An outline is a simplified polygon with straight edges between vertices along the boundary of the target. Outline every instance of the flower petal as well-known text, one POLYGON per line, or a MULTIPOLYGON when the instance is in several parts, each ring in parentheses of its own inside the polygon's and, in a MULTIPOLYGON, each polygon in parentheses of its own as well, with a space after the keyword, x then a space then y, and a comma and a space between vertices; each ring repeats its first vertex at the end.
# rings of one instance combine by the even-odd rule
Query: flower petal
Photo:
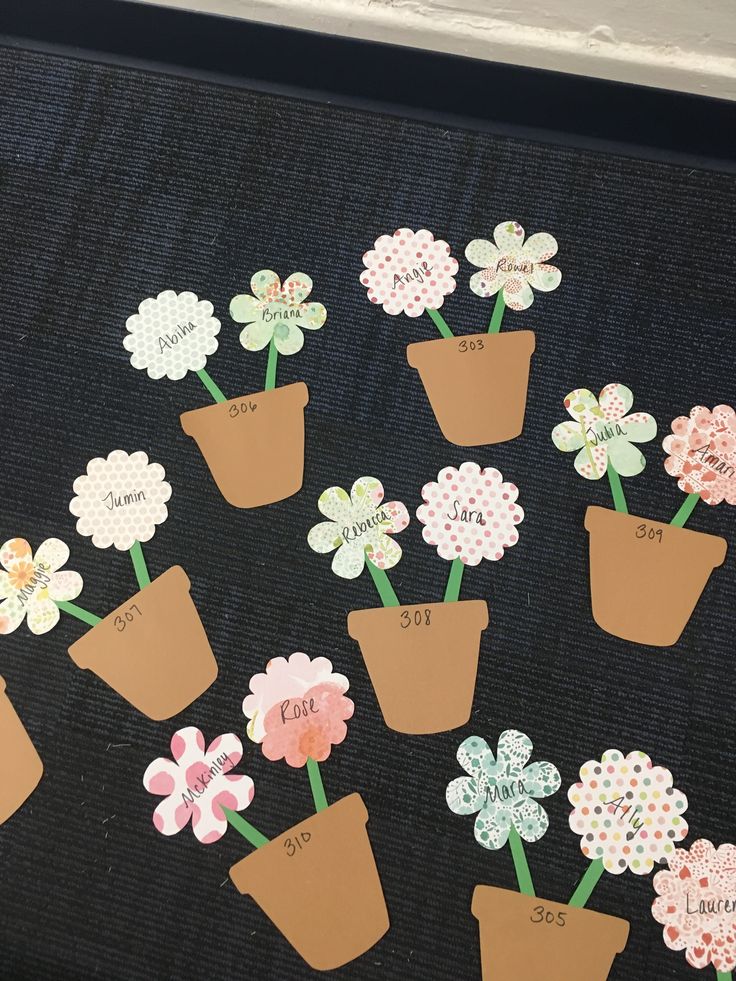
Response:
POLYGON ((495 269, 501 254, 496 246, 490 241, 483 239, 474 239, 466 246, 465 253, 466 259, 472 264, 483 270, 489 268, 495 269))
POLYGON ((558 252, 558 244, 555 238, 551 234, 543 232, 539 232, 532 235, 528 238, 521 249, 521 253, 524 258, 536 264, 544 263, 558 252))
POLYGON ((0 571, 0 600, 15 594, 15 589, 10 584, 10 577, 6 571, 0 571))
POLYGON ((313 283, 310 277, 306 273, 297 272, 288 276, 281 288, 282 296, 291 306, 303 303, 312 291, 313 283))
POLYGON ((143 785, 148 792, 159 796, 168 796, 174 792, 180 776, 179 766, 169 758, 160 757, 153 760, 148 766, 143 777, 143 785))
POLYGON ((171 739, 170 746, 173 758, 176 762, 186 766, 193 761, 201 760, 205 751, 205 741, 202 733, 197 727, 189 726, 181 729, 174 733, 171 739))
POLYGON ((591 480, 598 480, 606 473, 608 457, 606 444, 599 444, 596 446, 588 445, 581 449, 576 458, 574 464, 575 469, 583 478, 591 480))
POLYGON ((402 502, 396 501, 383 503, 382 509, 390 515, 389 520, 381 523, 381 528, 384 533, 391 534, 401 533, 408 525, 410 520, 407 508, 402 502))
POLYGON ((31 547, 27 540, 20 538, 16 538, 6 541, 0 548, 0 555, 2 562, 6 569, 11 568, 17 561, 32 561, 32 552, 31 547))
POLYGON ((482 737, 470 736, 463 741, 458 748, 456 757, 460 765, 469 775, 478 777, 485 772, 488 763, 494 763, 494 755, 487 743, 482 737))
POLYGON ((273 328, 274 342, 276 348, 280 354, 287 356, 297 353, 302 349, 304 342, 304 335, 300 328, 294 323, 280 323, 273 328))
POLYGON ((325 521, 313 526, 308 533, 307 540, 310 547, 316 552, 322 554, 328 553, 343 544, 344 541, 339 527, 336 523, 329 521, 325 521))
POLYGON ((506 221, 498 224, 494 230, 494 239, 497 246, 501 253, 515 253, 520 250, 524 240, 524 230, 521 225, 514 221, 506 221))
POLYGON ((33 594, 28 603, 27 623, 30 631, 36 635, 44 634, 51 630, 58 622, 60 617, 60 610, 53 601, 49 599, 46 590, 41 590, 33 594))
POLYGON ((0 635, 10 634, 18 628, 25 618, 27 607, 21 604, 15 595, 14 595, 0 603, 0 635))
POLYGON ((385 570, 392 568, 400 561, 402 554, 402 550, 400 546, 385 534, 379 534, 365 545, 365 555, 377 568, 385 570))
POLYGON ((522 839, 527 842, 536 842, 545 834, 549 825, 549 819, 544 809, 534 799, 528 798, 521 803, 513 807, 511 814, 514 826, 522 839))
POLYGON ((606 421, 615 421, 621 419, 630 410, 633 403, 633 394, 630 389, 619 383, 612 383, 605 386, 602 390, 599 397, 599 405, 603 412, 606 421))
POLYGON ((272 301, 280 296, 281 284, 279 276, 273 270, 265 269, 257 272, 252 276, 250 284, 251 290, 255 297, 264 302, 272 301))
POLYGON ((269 344, 272 336, 274 328, 273 324, 257 321, 246 325, 240 334, 240 343, 246 350, 253 351, 261 350, 269 344))
POLYGON ((340 577, 346 579, 356 579, 362 572, 365 565, 365 553, 362 547, 355 547, 345 543, 340 546, 333 558, 331 567, 333 572, 340 577))
POLYGON ((619 475, 628 477, 637 475, 643 471, 646 465, 646 459, 637 447, 623 437, 611 439, 607 445, 609 462, 619 475))
POLYGON ((547 264, 536 264, 529 279, 530 285, 539 291, 546 292, 552 291, 558 287, 561 281, 562 276, 561 272, 557 267, 547 264))
POLYGON ((561 780, 559 772, 555 766, 549 762, 542 761, 531 764, 524 769, 522 779, 526 792, 530 797, 543 798, 553 794, 560 788, 561 780))
POLYGON ((69 559, 69 549, 65 543, 58 539, 54 538, 49 538, 42 543, 37 550, 34 557, 34 564, 43 565, 45 571, 55 572, 63 566, 69 559))
POLYGON ((505 808, 489 808, 481 809, 475 821, 474 832, 476 840, 481 846, 491 850, 497 850, 503 847, 507 842, 511 825, 509 810, 505 808))
POLYGON ((383 500, 384 494, 384 489, 381 482, 376 478, 369 476, 364 476, 357 479, 352 486, 350 495, 353 506, 359 506, 372 505, 374 508, 379 506, 383 500))
POLYGON ((579 449, 584 446, 585 442, 582 430, 580 423, 567 421, 556 426, 552 432, 552 440, 556 448, 564 452, 569 452, 579 449))
POLYGON ((242 741, 233 733, 225 733, 215 738, 206 749, 205 759, 212 765, 218 757, 228 756, 229 760, 229 768, 235 767, 241 760, 243 753, 242 741))
POLYGON ((503 291, 504 301, 506 305, 510 309, 518 311, 526 309, 534 303, 534 294, 529 284, 526 280, 517 276, 508 279, 504 285, 503 291))
POLYGON ((197 807, 197 804, 190 804, 186 801, 182 801, 179 794, 173 793, 160 801, 153 813, 153 824, 159 832, 167 836, 172 836, 185 828, 197 807))
POLYGON ((233 297, 230 303, 229 309, 231 318, 238 323, 251 323, 261 319, 262 305, 256 298, 248 294, 241 294, 233 297))
POLYGON ((479 791, 476 780, 467 776, 454 779, 448 785, 446 791, 446 800, 449 807, 454 813, 461 815, 473 814, 479 811, 483 804, 483 796, 479 791))
POLYGON ((626 437, 629 441, 638 443, 651 441, 657 435, 657 425, 655 419, 648 413, 640 412, 642 413, 633 413, 620 420, 620 425, 626 432, 626 437))
POLYGON ((504 767, 504 773, 509 777, 515 777, 520 776, 523 769, 530 758, 533 746, 532 742, 527 735, 517 730, 505 730, 499 737, 497 752, 498 765, 504 767))
POLYGON ((69 570, 64 570, 53 574, 47 588, 48 595, 51 600, 69 601, 73 600, 79 596, 83 587, 83 580, 79 573, 69 570))
POLYGON ((342 526, 345 521, 350 519, 352 513, 351 500, 350 496, 342 487, 334 486, 323 491, 318 500, 318 508, 323 515, 342 526))
POLYGON ((319 329, 324 325, 327 317, 327 311, 324 305, 320 303, 314 302, 313 303, 305 304, 300 308, 301 314, 299 322, 299 326, 304 329, 314 330, 319 329))
POLYGON ((470 290, 480 297, 487 298, 498 293, 505 281, 505 276, 490 269, 486 269, 472 275, 469 282, 470 290))
POLYGON ((598 405, 598 400, 589 389, 580 388, 572 391, 565 397, 564 402, 568 412, 577 422, 583 423, 586 428, 595 418, 602 418, 602 413, 598 405))

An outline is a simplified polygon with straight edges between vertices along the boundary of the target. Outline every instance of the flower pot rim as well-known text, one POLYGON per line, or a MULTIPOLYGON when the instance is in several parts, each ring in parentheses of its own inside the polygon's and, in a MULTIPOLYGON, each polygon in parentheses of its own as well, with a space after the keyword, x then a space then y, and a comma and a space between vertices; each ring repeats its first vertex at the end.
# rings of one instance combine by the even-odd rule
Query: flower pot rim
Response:
POLYGON ((277 393, 289 392, 289 395, 295 396, 295 404, 303 408, 309 403, 309 389, 304 381, 296 381, 267 390, 262 390, 246 393, 221 402, 214 402, 203 405, 196 408, 187 410, 180 414, 180 423, 185 433, 190 436, 194 436, 185 423, 191 421, 192 416, 198 413, 211 412, 223 412, 227 407, 252 397, 264 397, 268 399, 273 395, 277 393))
POLYGON ((429 351, 427 345, 444 345, 449 349, 450 344, 457 346, 459 341, 480 338, 488 341, 489 347, 500 342, 504 344, 507 339, 514 338, 523 342, 519 346, 529 348, 528 355, 532 356, 536 348, 536 336, 534 331, 525 328, 520 330, 506 330, 490 334, 486 331, 455 335, 449 338, 441 337, 412 342, 407 345, 406 352, 407 360, 411 367, 419 369, 415 359, 418 354, 429 351))
POLYGON ((489 625, 489 616, 487 599, 461 599, 448 604, 443 601, 423 602, 387 607, 373 607, 349 611, 347 618, 348 635, 354 640, 358 640, 359 623, 372 618, 374 614, 389 615, 401 610, 421 609, 453 606, 458 609, 462 605, 465 610, 471 614, 476 611, 480 614, 480 631, 484 631, 489 625), (471 605, 474 610, 468 610, 471 605))
POLYGON ((728 544, 726 538, 706 532, 699 531, 631 513, 618 512, 613 508, 596 505, 588 505, 585 512, 584 527, 591 535, 596 525, 600 527, 601 521, 608 520, 621 521, 626 522, 630 520, 646 523, 679 536, 688 536, 692 541, 695 537, 707 542, 708 547, 712 552, 711 560, 714 568, 721 566, 725 560, 728 544))

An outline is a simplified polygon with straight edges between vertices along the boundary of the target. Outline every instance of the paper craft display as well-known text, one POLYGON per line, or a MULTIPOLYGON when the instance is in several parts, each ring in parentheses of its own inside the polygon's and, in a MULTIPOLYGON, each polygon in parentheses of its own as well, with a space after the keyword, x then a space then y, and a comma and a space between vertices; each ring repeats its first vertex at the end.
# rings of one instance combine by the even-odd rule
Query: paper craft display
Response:
POLYGON ((391 536, 403 530, 410 520, 402 502, 383 503, 384 488, 375 477, 363 477, 356 481, 349 495, 340 487, 331 487, 319 497, 318 508, 328 520, 313 527, 307 536, 310 547, 321 554, 335 551, 331 570, 343 578, 356 578, 367 566, 384 607, 351 611, 347 621, 349 635, 358 642, 386 724, 392 729, 413 735, 448 731, 466 723, 471 714, 482 633, 488 625, 488 607, 485 600, 458 600, 464 567, 502 558, 506 549, 518 541, 518 527, 525 513, 515 502, 519 491, 496 470, 468 462, 457 468, 447 467, 421 490, 425 502, 416 513, 424 525, 423 540, 435 546, 440 557, 451 563, 443 602, 401 606, 386 572, 401 559, 401 549, 391 536))
POLYGON ((551 292, 561 282, 561 272, 546 261, 557 253, 557 241, 549 234, 537 233, 524 242, 524 229, 515 221, 504 221, 494 229, 494 242, 478 239, 471 241, 465 251, 467 260, 481 269, 470 278, 470 288, 478 297, 497 297, 487 332, 455 336, 439 310, 456 287, 457 261, 450 253, 450 246, 427 230, 398 229, 393 235, 381 235, 363 256, 364 269, 360 278, 372 303, 381 305, 391 317, 402 313, 415 318, 427 312, 441 335, 441 339, 408 344, 407 362, 418 371, 441 432, 450 441, 463 447, 491 444, 513 439, 521 433, 524 420, 531 357, 535 348, 535 334, 529 330, 500 333, 505 308, 520 312, 532 305, 534 289, 551 292))
POLYGON ((587 389, 578 389, 566 396, 565 405, 574 421, 561 423, 552 431, 554 445, 565 452, 576 451, 575 470, 586 479, 597 480, 607 474, 612 491, 615 510, 594 506, 588 507, 584 524, 590 535, 590 584, 593 618, 602 629, 623 639, 656 646, 675 645, 688 622, 713 569, 724 562, 727 545, 725 539, 683 528, 699 498, 710 504, 736 502, 736 413, 729 406, 718 406, 712 411, 696 406, 689 416, 676 419, 662 446, 669 455, 664 466, 689 496, 669 524, 630 514, 620 478, 640 474, 647 463, 637 444, 653 440, 657 431, 655 420, 646 412, 630 412, 634 394, 623 384, 606 385, 598 399, 587 389))
MULTIPOLYGON (((213 305, 189 291, 178 294, 171 289, 142 301, 136 314, 127 319, 124 345, 131 354, 131 364, 155 379, 181 380, 190 370, 198 376, 216 404, 182 413, 180 420, 185 433, 194 438, 221 493, 229 503, 242 508, 256 507, 289 497, 300 489, 303 476, 304 438, 303 410, 308 401, 308 390, 302 382, 275 389, 276 353, 293 354, 300 348, 301 327, 317 327, 319 304, 298 303, 309 278, 297 273, 265 299, 265 283, 260 277, 277 275, 264 270, 252 278, 264 295, 258 310, 249 310, 272 330, 262 346, 270 345, 265 390, 228 400, 206 369, 207 358, 217 350, 221 323, 214 315, 213 305)), ((236 312, 243 309, 243 296, 232 300, 236 312)))
POLYGON ((29 797, 40 781, 43 774, 43 765, 41 759, 32 742, 7 693, 5 680, 0 675, 0 752, 4 761, 12 771, 12 778, 5 779, 0 786, 0 826, 9 819, 29 797))
POLYGON ((697 970, 712 966, 719 981, 731 981, 736 964, 736 845, 724 844, 717 848, 709 840, 699 839, 689 848, 676 848, 668 859, 668 869, 658 872, 652 881, 657 895, 652 907, 652 915, 657 922, 663 925, 663 938, 667 947, 675 951, 686 950, 686 961, 697 970))
MULTIPOLYGON (((217 665, 190 592, 190 581, 181 566, 173 566, 154 580, 150 579, 141 543, 149 541, 168 514, 166 503, 172 493, 161 464, 149 462, 146 453, 114 450, 107 457, 90 460, 86 472, 75 480, 70 510, 77 518, 77 531, 100 549, 113 547, 130 553, 140 590, 102 619, 65 599, 76 597, 81 589, 81 579, 74 573, 55 572, 45 591, 59 608, 93 627, 68 649, 72 660, 82 669, 91 670, 141 712, 156 721, 172 717, 193 702, 217 678, 217 665)), ((69 551, 57 541, 55 561, 65 562, 69 551)), ((45 615, 55 621, 59 616, 44 604, 45 615)))

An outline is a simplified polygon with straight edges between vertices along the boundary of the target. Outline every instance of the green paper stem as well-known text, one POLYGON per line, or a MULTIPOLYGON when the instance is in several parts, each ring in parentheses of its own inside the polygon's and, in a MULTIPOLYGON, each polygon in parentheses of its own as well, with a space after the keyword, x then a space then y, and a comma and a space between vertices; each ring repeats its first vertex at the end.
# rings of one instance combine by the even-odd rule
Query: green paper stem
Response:
POLYGON ((68 614, 86 623, 91 626, 95 626, 97 623, 101 622, 101 618, 71 602, 55 600, 54 601, 59 609, 68 614))
POLYGON ((607 464, 607 474, 613 498, 616 511, 622 513, 629 514, 626 499, 621 481, 620 476, 609 460, 607 464))
POLYGON ((602 859, 596 859, 590 863, 585 873, 578 884, 568 904, 572 907, 582 908, 585 907, 604 870, 602 859))
POLYGON ((226 397, 206 370, 203 368, 196 371, 198 376, 209 393, 213 398, 215 402, 221 403, 226 401, 226 397))
POLYGON ((316 811, 318 812, 327 808, 328 804, 324 788, 318 763, 313 758, 307 757, 307 768, 311 789, 316 811))
POLYGON ((445 338, 450 338, 455 337, 453 333, 439 311, 427 308, 425 308, 427 313, 433 321, 441 335, 445 338))
POLYGON ((721 972, 716 970, 717 981, 732 981, 732 972, 721 972))
POLYGON ((146 564, 140 541, 135 541, 129 550, 139 587, 141 589, 145 588, 151 581, 146 564))
POLYGON ((267 391, 274 389, 276 386, 276 379, 278 356, 278 351, 275 345, 274 337, 272 336, 269 346, 264 390, 267 391))
POLYGON ((396 607, 400 605, 395 592, 385 571, 375 566, 366 555, 366 563, 384 607, 396 607))
POLYGON ((533 897, 536 895, 534 889, 530 870, 528 865, 522 840, 514 826, 512 824, 509 834, 509 842, 512 854, 519 890, 522 894, 533 897))
POLYGON ((265 836, 249 822, 243 818, 238 814, 225 806, 221 805, 221 808, 229 824, 233 827, 252 845, 257 848, 261 847, 269 843, 269 839, 265 836))
POLYGON ((458 601, 464 569, 464 564, 460 558, 456 558, 452 560, 444 597, 444 602, 453 602, 458 601))
POLYGON ((683 527, 689 518, 700 498, 700 494, 692 493, 687 495, 685 500, 671 521, 671 525, 678 527, 683 527))
POLYGON ((493 312, 488 329, 488 333, 492 334, 500 331, 504 313, 506 308, 503 289, 498 292, 493 312))

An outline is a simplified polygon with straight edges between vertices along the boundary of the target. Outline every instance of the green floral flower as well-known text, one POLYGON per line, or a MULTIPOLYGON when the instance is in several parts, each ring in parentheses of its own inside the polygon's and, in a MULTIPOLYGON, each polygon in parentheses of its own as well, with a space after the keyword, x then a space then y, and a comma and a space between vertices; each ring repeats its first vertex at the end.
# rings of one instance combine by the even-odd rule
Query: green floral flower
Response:
POLYGON ((305 339, 301 329, 317 330, 325 323, 327 312, 321 303, 305 302, 311 292, 313 284, 311 278, 303 273, 293 273, 282 284, 279 277, 274 271, 265 269, 255 273, 251 279, 251 289, 254 295, 244 294, 234 296, 230 304, 230 315, 236 322, 246 324, 240 335, 241 344, 249 351, 257 351, 266 347, 272 341, 281 355, 292 355, 301 350, 305 339))

